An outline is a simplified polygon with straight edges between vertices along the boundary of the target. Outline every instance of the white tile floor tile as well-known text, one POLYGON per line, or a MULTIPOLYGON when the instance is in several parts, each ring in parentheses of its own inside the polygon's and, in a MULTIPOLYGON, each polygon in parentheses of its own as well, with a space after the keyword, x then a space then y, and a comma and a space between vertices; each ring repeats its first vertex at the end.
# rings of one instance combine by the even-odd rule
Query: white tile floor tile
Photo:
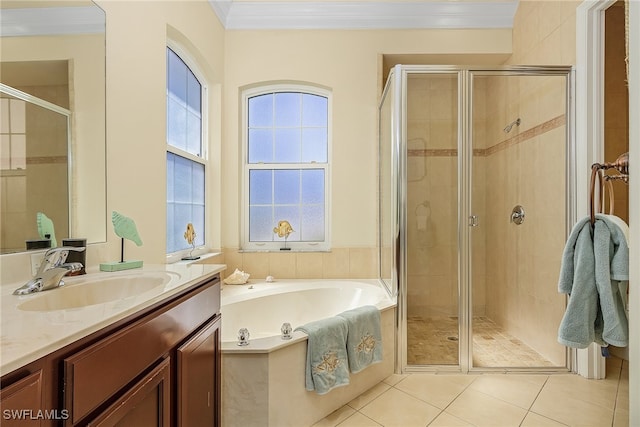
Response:
POLYGON ((413 427, 422 427, 427 425, 440 414, 441 410, 410 395, 404 392, 394 388, 390 389, 362 408, 359 412, 384 426, 413 427))
POLYGON ((540 375, 504 374, 491 374, 473 375, 420 373, 401 375, 393 375, 319 422, 313 427, 347 427, 354 426, 377 427, 426 427, 489 426, 550 427, 565 426, 606 427, 627 427, 629 422, 629 400, 628 363, 613 359, 607 365, 607 378, 603 380, 588 380, 573 374, 540 375))
POLYGON ((527 414, 527 410, 480 392, 471 389, 467 389, 447 407, 447 412, 476 426, 519 426, 527 414))

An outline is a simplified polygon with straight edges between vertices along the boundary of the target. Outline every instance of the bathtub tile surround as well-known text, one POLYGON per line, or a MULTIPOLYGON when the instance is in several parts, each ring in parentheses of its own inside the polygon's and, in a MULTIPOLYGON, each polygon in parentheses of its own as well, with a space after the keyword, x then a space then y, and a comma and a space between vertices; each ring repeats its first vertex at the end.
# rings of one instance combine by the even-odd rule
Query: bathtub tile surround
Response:
POLYGON ((394 325, 395 309, 389 309, 382 312, 382 329, 384 346, 382 362, 371 366, 359 373, 350 375, 350 385, 335 389, 323 396, 305 390, 305 377, 304 364, 307 344, 306 339, 269 353, 222 353, 223 382, 222 386, 223 404, 222 423, 226 426, 248 426, 255 425, 281 427, 293 427, 308 426, 331 413, 374 387, 394 371, 394 325))
POLYGON ((244 427, 253 425, 283 427, 309 426, 373 387, 391 374, 394 368, 395 303, 375 280, 346 281, 342 280, 281 280, 273 283, 255 282, 251 286, 225 286, 222 292, 222 368, 225 373, 222 380, 223 425, 244 427), (381 312, 382 362, 371 365, 361 372, 349 374, 349 384, 322 395, 305 390, 305 368, 307 348, 306 334, 294 331, 292 340, 283 341, 280 336, 280 326, 285 320, 295 327, 338 314, 361 305, 375 305, 381 312), (237 347, 235 333, 239 327, 248 327, 252 337, 249 346, 237 347))
POLYGON ((227 273, 233 272, 236 268, 251 274, 251 279, 261 280, 270 275, 277 279, 371 279, 378 277, 377 266, 378 260, 377 247, 349 247, 347 248, 334 248, 328 252, 291 252, 287 253, 273 252, 243 252, 237 248, 223 248, 221 257, 205 262, 223 262, 228 266, 227 273))
POLYGON ((424 374, 392 375, 326 417, 315 423, 312 427, 388 426, 392 425, 442 427, 491 425, 532 427, 577 425, 622 427, 629 425, 628 377, 629 373, 628 362, 617 358, 607 359, 607 379, 600 381, 588 380, 573 374, 537 375, 484 374, 480 375, 439 374, 424 374))

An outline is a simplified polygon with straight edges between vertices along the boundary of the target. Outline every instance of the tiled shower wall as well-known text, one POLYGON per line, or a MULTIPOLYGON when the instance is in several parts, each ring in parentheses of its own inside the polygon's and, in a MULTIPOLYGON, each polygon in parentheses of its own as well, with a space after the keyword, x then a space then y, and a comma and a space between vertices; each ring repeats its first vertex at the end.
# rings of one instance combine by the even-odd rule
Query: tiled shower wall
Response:
MULTIPOLYGON (((407 287, 408 315, 421 317, 458 316, 458 294, 457 183, 458 176, 457 155, 457 75, 415 74, 409 77, 407 95, 407 133, 408 142, 407 165, 407 287)), ((478 310, 483 310, 483 301, 478 301, 478 310)))
POLYGON ((566 149, 565 86, 563 76, 512 76, 508 77, 483 77, 486 97, 475 96, 474 108, 485 112, 484 130, 484 146, 475 154, 483 157, 480 163, 474 159, 474 164, 484 164, 485 191, 477 194, 485 197, 484 224, 486 228, 483 256, 486 262, 486 312, 488 317, 516 337, 556 364, 564 365, 565 349, 556 342, 557 329, 564 312, 565 297, 557 293, 557 282, 566 233, 565 201, 566 149), (512 207, 522 204, 527 215, 523 224, 517 225, 510 222, 512 207), (520 126, 514 126, 509 134, 502 129, 518 117, 522 120, 520 126))

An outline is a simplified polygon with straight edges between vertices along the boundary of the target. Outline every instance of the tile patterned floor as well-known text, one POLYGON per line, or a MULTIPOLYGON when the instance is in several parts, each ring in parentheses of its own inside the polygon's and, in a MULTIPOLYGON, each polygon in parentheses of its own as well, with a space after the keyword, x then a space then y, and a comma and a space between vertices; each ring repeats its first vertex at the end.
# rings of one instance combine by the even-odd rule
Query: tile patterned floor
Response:
MULTIPOLYGON (((416 316, 409 316, 407 323, 407 357, 409 365, 458 365, 458 317, 436 317, 424 318, 416 316)), ((474 367, 516 367, 553 366, 553 364, 524 343, 506 333, 502 328, 486 317, 473 317, 474 367), (496 348, 502 349, 497 353, 496 348)))
POLYGON ((312 427, 353 427, 357 426, 376 427, 382 426, 413 427, 497 426, 504 427, 516 426, 527 427, 565 426, 616 427, 629 426, 629 399, 628 364, 620 359, 612 358, 607 360, 607 378, 603 380, 588 380, 573 374, 540 375, 492 374, 470 375, 421 373, 391 376, 317 423, 312 427))

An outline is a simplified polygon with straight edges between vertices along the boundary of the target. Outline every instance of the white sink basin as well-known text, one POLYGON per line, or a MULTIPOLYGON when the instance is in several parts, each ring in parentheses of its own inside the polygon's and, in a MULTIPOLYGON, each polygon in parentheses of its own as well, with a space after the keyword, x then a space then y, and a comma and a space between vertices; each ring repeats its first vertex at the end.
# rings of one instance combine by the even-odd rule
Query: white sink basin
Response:
POLYGON ((137 296, 143 293, 153 290, 161 291, 167 283, 179 275, 174 273, 158 272, 108 276, 102 276, 98 278, 83 280, 71 283, 72 278, 67 285, 52 290, 44 291, 40 294, 32 296, 26 301, 18 305, 19 309, 25 311, 51 311, 78 308, 115 301, 137 296))

